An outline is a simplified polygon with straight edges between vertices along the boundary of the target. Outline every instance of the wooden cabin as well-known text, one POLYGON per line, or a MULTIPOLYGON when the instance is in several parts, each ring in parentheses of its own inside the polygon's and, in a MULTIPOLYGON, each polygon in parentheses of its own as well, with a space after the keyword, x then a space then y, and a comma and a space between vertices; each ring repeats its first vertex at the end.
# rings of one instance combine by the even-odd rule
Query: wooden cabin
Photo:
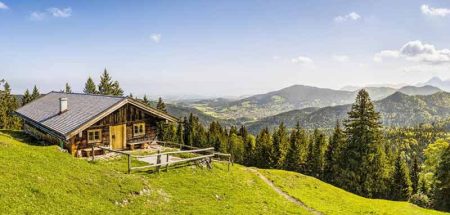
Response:
POLYGON ((178 122, 177 118, 168 114, 151 107, 133 98, 87 94, 54 92, 50 92, 44 96, 18 109, 15 113, 23 119, 24 127, 25 132, 37 138, 53 144, 57 144, 66 149, 74 156, 87 156, 92 153, 99 154, 104 152, 97 146, 102 146, 117 150, 133 149, 139 147, 144 147, 155 142, 157 137, 157 123, 164 122, 178 122))

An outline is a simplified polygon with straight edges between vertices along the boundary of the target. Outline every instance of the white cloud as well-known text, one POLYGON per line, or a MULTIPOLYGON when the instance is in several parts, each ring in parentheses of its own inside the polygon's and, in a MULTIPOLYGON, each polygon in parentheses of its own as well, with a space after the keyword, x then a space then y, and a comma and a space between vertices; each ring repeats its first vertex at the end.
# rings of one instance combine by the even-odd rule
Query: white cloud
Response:
POLYGON ((423 43, 418 40, 415 41, 411 41, 402 46, 399 50, 385 50, 375 54, 374 59, 375 61, 380 62, 385 58, 402 58, 411 61, 422 62, 432 64, 450 63, 450 49, 436 49, 434 45, 423 43))
POLYGON ((150 37, 153 42, 158 43, 160 42, 161 38, 161 34, 155 34, 155 33, 150 36, 150 37))
POLYGON ((33 12, 30 15, 30 20, 37 21, 43 20, 46 16, 46 13, 41 12, 37 11, 33 12))
POLYGON ((433 8, 428 5, 425 4, 421 6, 421 12, 426 15, 431 16, 439 16, 444 17, 448 15, 450 15, 450 9, 446 8, 433 8))
POLYGON ((310 58, 303 56, 299 56, 295 58, 293 58, 292 57, 291 62, 296 64, 300 64, 305 65, 314 63, 312 62, 314 61, 310 58))
POLYGON ((6 10, 10 8, 5 4, 2 2, 0 2, 0 10, 6 10))
POLYGON ((70 7, 62 9, 57 8, 53 7, 54 8, 48 8, 47 10, 51 15, 55 17, 66 18, 71 16, 72 14, 72 9, 70 7))
POLYGON ((373 59, 377 62, 382 62, 383 60, 383 58, 395 58, 399 57, 399 52, 395 50, 384 50, 375 54, 373 59))
POLYGON ((348 62, 350 60, 349 56, 345 55, 334 55, 332 56, 333 60, 334 60, 338 62, 345 63, 343 62, 348 62))
POLYGON ((360 19, 361 19, 361 17, 358 13, 354 12, 352 12, 350 13, 342 16, 338 16, 334 18, 334 21, 338 23, 340 23, 348 21, 356 21, 360 19))

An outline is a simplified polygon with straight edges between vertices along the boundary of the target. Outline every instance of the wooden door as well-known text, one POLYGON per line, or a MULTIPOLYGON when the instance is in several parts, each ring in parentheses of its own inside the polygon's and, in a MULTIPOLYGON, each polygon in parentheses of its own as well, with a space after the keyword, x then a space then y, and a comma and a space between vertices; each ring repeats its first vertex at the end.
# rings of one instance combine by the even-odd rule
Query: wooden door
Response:
POLYGON ((110 135, 111 145, 112 149, 123 149, 125 146, 125 137, 126 139, 125 130, 125 125, 119 125, 117 126, 110 126, 110 135))

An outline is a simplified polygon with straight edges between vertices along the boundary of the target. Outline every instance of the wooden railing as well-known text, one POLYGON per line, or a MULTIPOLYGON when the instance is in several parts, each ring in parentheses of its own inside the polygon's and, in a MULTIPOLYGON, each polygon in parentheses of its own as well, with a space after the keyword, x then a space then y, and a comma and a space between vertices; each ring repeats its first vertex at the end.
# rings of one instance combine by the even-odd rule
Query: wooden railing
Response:
MULTIPOLYGON (((152 168, 156 168, 156 172, 160 172, 161 166, 165 166, 167 172, 170 165, 186 162, 196 161, 203 160, 206 162, 207 167, 211 169, 212 167, 211 163, 214 156, 222 156, 228 157, 228 172, 230 169, 230 163, 232 162, 231 155, 227 154, 219 153, 214 152, 214 147, 200 149, 196 147, 196 149, 167 152, 161 153, 159 149, 156 154, 148 155, 134 155, 130 153, 111 149, 107 147, 100 146, 101 149, 112 152, 121 154, 127 156, 128 170, 126 171, 130 174, 132 170, 139 170, 152 168), (156 162, 157 163, 143 166, 132 167, 132 158, 147 158, 149 157, 156 157, 156 162), (200 156, 186 158, 178 160, 170 161, 169 156, 174 155, 178 155, 181 154, 200 154, 200 156), (165 155, 165 162, 160 161, 165 155)), ((164 142, 167 144, 176 144, 181 147, 185 147, 187 145, 170 142, 164 142)), ((163 141, 159 141, 157 142, 164 143, 163 141)), ((94 160, 94 155, 92 159, 94 160)))

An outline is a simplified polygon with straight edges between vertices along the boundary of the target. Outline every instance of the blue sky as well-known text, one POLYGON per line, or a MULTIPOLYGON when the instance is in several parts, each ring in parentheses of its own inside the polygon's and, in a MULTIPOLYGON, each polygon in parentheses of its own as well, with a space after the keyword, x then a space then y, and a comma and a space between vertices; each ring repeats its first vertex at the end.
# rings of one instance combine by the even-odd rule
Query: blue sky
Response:
POLYGON ((127 93, 132 92, 137 95, 165 96, 172 95, 235 96, 266 92, 295 84, 301 84, 332 88, 338 88, 349 85, 416 83, 425 81, 433 76, 450 79, 450 1, 405 1, 346 0, 334 1, 76 1, 20 1, 0 0, 0 77, 9 81, 15 92, 20 93, 36 84, 43 92, 62 89, 65 82, 69 82, 75 91, 81 91, 88 75, 96 80, 105 67, 121 84, 127 93))

